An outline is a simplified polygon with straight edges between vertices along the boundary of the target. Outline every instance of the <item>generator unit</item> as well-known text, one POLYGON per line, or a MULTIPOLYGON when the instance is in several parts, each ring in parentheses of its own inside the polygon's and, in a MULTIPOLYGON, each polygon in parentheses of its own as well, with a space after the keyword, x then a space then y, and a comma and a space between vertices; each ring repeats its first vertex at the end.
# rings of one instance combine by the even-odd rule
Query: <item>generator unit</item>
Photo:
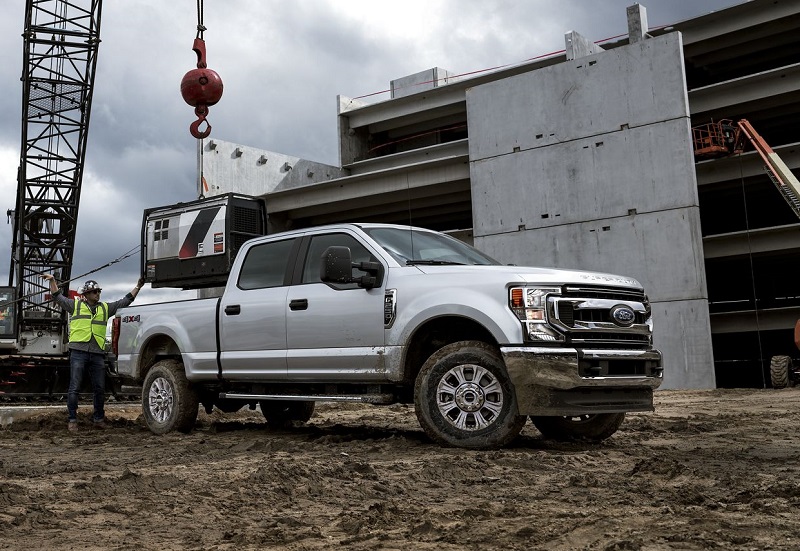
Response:
POLYGON ((142 233, 142 273, 153 288, 172 287, 184 289, 195 289, 224 286, 237 252, 243 243, 249 239, 266 233, 267 224, 266 205, 264 199, 240 194, 231 193, 193 201, 144 210, 142 233))

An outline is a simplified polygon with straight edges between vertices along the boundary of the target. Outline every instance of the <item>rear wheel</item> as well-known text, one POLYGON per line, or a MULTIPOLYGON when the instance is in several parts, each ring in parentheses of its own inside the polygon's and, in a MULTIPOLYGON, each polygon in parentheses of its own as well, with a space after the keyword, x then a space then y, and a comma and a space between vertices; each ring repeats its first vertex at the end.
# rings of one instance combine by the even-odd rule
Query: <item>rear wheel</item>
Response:
POLYGON ((614 413, 610 414, 593 414, 559 417, 541 416, 531 416, 532 422, 545 438, 560 441, 584 440, 598 442, 608 438, 616 432, 624 420, 626 413, 614 413))
POLYGON ((142 408, 145 421, 149 429, 155 434, 164 434, 174 430, 182 432, 189 432, 195 425, 199 407, 199 399, 197 394, 190 386, 185 376, 183 365, 175 360, 163 360, 154 365, 145 378, 142 394, 142 408))
POLYGON ((515 394, 503 362, 495 348, 479 341, 462 341, 445 346, 436 352, 426 361, 416 379, 415 388, 415 410, 420 424, 428 436, 442 444, 465 448, 480 449, 498 448, 508 443, 518 435, 526 422, 526 418, 517 414, 518 410, 515 394))
POLYGON ((271 428, 288 428, 294 423, 307 423, 313 415, 315 408, 315 401, 268 400, 263 400, 259 402, 262 413, 271 428))
POLYGON ((778 389, 786 388, 790 383, 790 372, 792 364, 792 359, 788 356, 779 355, 781 356, 774 356, 771 358, 770 369, 770 375, 773 388, 778 389))

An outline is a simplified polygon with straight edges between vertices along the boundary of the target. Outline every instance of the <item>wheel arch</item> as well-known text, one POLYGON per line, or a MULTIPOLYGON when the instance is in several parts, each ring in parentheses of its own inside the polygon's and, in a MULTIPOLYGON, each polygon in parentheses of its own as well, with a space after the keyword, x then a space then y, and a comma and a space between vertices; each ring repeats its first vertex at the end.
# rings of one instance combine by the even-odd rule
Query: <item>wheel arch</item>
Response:
POLYGON ((488 329, 476 320, 462 316, 451 315, 431 318, 416 328, 413 332, 406 348, 403 365, 404 373, 404 380, 413 383, 426 360, 435 352, 444 346, 461 341, 479 341, 499 349, 499 343, 488 329))
POLYGON ((140 380, 144 380, 154 365, 163 360, 168 359, 174 359, 182 363, 182 354, 176 342, 170 336, 163 334, 157 334, 149 337, 142 346, 139 358, 138 372, 140 380))

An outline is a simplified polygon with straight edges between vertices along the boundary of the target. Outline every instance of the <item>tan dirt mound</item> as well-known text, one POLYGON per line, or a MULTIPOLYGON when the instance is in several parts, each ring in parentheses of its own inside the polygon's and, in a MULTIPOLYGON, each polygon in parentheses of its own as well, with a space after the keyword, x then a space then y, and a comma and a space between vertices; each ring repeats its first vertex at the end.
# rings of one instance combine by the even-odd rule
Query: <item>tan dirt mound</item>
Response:
POLYGON ((259 411, 245 409, 233 414, 201 413, 193 433, 155 436, 145 428, 136 404, 112 404, 106 412, 111 429, 103 431, 91 428, 90 405, 81 404, 79 433, 66 432, 66 410, 54 409, 24 416, 0 429, 0 549, 219 549, 412 549, 435 550, 492 549, 670 550, 717 549, 734 550, 800 549, 800 389, 777 390, 658 391, 656 413, 630 414, 617 433, 602 444, 562 443, 544 440, 530 422, 512 446, 498 451, 469 451, 439 447, 426 439, 411 408, 320 404, 308 425, 270 431, 259 411))

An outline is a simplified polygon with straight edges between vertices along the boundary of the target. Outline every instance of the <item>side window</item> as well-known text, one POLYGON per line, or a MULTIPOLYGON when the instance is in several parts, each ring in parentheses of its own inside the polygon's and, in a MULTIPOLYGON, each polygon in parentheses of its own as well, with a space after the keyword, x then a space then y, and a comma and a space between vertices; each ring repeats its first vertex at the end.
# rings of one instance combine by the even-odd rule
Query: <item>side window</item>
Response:
POLYGON ((239 275, 238 286, 245 290, 283 286, 288 262, 294 239, 281 241, 268 243, 252 247, 248 252, 239 275))
MULTIPOLYGON (((320 275, 320 269, 322 254, 329 246, 345 246, 349 248, 351 252, 353 262, 372 261, 376 261, 376 259, 360 242, 348 234, 338 233, 333 234, 319 235, 312 237, 306 258, 301 283, 317 283, 321 282, 320 275)), ((367 274, 359 270, 354 270, 354 276, 359 277, 367 274)), ((357 287, 357 284, 348 284, 345 288, 352 287, 357 287)))

